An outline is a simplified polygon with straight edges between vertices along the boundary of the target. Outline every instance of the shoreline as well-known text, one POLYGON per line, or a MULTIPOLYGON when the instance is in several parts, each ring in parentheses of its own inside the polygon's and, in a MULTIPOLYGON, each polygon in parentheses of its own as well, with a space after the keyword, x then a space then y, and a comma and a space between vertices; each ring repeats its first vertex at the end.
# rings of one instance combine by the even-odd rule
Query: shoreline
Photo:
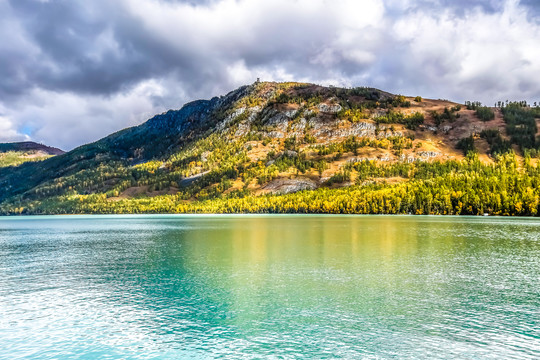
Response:
POLYGON ((0 220, 13 219, 53 218, 76 218, 89 217, 112 218, 135 218, 164 217, 179 218, 183 217, 187 218, 220 217, 297 217, 331 217, 338 218, 361 217, 370 217, 415 218, 462 218, 479 219, 483 218, 500 219, 521 219, 540 220, 540 216, 498 215, 460 215, 422 214, 346 214, 324 213, 130 213, 120 214, 105 213, 101 214, 28 214, 6 215, 0 215, 0 220))

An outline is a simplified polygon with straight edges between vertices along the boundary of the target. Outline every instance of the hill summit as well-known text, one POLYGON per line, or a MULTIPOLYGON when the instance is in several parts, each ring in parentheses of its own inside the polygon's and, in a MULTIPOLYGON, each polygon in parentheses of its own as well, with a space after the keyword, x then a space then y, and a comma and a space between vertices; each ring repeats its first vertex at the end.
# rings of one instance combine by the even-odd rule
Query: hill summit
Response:
MULTIPOLYGON (((350 88, 325 87, 312 84, 256 82, 220 97, 188 103, 179 110, 172 110, 155 116, 139 126, 122 130, 96 142, 43 161, 0 170, 0 210, 6 213, 213 212, 258 212, 263 211, 385 213, 469 213, 520 214, 533 213, 538 201, 525 205, 524 195, 519 193, 521 205, 512 208, 501 199, 481 199, 472 204, 468 194, 449 185, 468 187, 468 182, 456 175, 484 176, 502 170, 514 176, 535 176, 529 169, 536 169, 536 163, 539 109, 523 103, 507 103, 491 108, 472 101, 465 104, 391 94, 377 89, 364 87, 350 88), (303 205, 290 204, 291 199, 301 202, 313 196, 318 201, 303 205), (426 193, 415 193, 417 185, 426 193), (436 188, 438 183, 447 185, 445 189, 436 188)), ((533 195, 538 193, 538 188, 527 183, 533 195)), ((478 189, 471 187, 475 197, 478 189)))

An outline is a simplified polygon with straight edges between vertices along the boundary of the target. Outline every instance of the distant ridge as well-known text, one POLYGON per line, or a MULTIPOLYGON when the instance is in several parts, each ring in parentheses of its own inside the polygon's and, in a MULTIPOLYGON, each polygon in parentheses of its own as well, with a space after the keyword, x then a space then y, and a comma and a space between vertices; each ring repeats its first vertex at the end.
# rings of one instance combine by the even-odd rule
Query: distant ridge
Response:
POLYGON ((53 147, 48 146, 34 142, 28 141, 26 142, 1 143, 0 144, 0 152, 15 151, 21 151, 26 152, 31 151, 40 152, 44 153, 48 155, 61 155, 65 153, 63 150, 53 147))

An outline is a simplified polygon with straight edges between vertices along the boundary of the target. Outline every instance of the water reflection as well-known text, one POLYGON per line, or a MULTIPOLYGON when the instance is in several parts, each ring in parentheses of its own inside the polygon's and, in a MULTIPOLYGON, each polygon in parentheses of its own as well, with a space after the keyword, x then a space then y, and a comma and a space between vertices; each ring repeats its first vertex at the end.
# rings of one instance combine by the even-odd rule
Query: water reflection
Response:
POLYGON ((540 275, 539 221, 531 220, 423 217, 285 216, 188 217, 158 216, 154 217, 82 217, 0 220, 0 307, 4 313, 0 318, 0 357, 28 355, 53 358, 75 354, 92 358, 106 354, 115 357, 150 358, 207 357, 257 358, 270 356, 320 358, 375 356, 379 357, 454 358, 491 356, 505 358, 534 358, 540 350, 540 297, 537 285, 540 275))

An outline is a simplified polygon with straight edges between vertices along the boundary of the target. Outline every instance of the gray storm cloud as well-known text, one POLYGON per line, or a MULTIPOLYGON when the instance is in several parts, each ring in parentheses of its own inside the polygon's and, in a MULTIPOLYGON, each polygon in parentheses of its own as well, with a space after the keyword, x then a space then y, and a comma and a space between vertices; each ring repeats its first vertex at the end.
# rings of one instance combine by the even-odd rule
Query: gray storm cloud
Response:
POLYGON ((0 0, 0 141, 34 140, 68 149, 97 139, 125 127, 138 124, 156 113, 182 106, 186 101, 219 95, 256 79, 283 81, 290 80, 349 86, 372 86, 396 93, 460 101, 478 100, 491 104, 497 100, 516 99, 540 101, 540 82, 534 80, 540 72, 540 40, 539 6, 536 1, 364 0, 295 0, 210 0, 206 1, 156 0, 81 1, 71 0, 0 0))

